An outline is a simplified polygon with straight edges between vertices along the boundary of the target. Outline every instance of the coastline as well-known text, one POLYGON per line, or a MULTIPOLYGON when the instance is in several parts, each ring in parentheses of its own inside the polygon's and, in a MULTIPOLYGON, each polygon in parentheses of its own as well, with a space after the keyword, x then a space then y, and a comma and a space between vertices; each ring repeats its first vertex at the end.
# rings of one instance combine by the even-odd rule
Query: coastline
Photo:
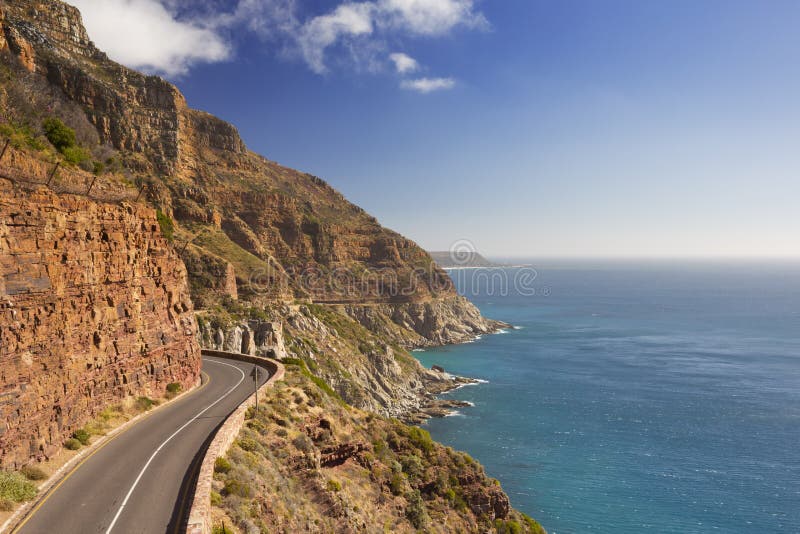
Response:
MULTIPOLYGON (((457 408, 473 407, 472 403, 457 399, 441 399, 441 395, 469 386, 489 383, 485 379, 453 375, 444 370, 431 369, 425 368, 428 372, 436 375, 435 381, 428 384, 422 395, 424 402, 416 409, 401 417, 402 421, 408 424, 419 425, 432 418, 439 418, 460 415, 457 408)), ((491 332, 477 335, 470 340, 448 345, 453 346, 477 342, 485 335, 495 335, 506 334, 510 330, 518 328, 513 325, 500 321, 492 321, 498 326, 491 332)), ((412 353, 426 351, 421 346, 411 350, 412 353)))

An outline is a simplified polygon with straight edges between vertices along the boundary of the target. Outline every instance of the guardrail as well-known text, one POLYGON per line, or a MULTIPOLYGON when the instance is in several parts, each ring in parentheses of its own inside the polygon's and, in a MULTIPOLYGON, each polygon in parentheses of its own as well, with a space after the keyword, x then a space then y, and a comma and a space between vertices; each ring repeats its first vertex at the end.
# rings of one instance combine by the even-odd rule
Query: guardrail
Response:
POLYGON ((210 496, 216 458, 224 455, 233 443, 244 424, 247 409, 255 404, 258 394, 262 395, 278 381, 283 379, 285 370, 283 365, 274 360, 237 353, 202 349, 202 355, 231 359, 255 364, 267 368, 270 374, 269 379, 252 395, 247 399, 229 416, 218 430, 208 448, 202 461, 186 528, 187 534, 210 534, 212 530, 211 507, 210 496))

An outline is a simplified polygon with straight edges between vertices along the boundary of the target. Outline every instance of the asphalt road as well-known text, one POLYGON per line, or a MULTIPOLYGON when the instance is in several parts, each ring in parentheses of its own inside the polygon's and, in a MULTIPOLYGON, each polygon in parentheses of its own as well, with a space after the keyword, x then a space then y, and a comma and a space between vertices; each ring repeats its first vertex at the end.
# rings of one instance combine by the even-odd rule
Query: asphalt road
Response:
MULTIPOLYGON (((233 410, 254 391, 253 364, 203 356, 203 371, 210 379, 203 386, 150 415, 117 436, 89 457, 60 484, 53 489, 20 527, 12 532, 23 534, 44 534, 139 533, 154 534, 178 532, 182 530, 191 501, 199 463, 216 429, 233 410)), ((268 379, 268 370, 259 368, 260 384, 268 379)))

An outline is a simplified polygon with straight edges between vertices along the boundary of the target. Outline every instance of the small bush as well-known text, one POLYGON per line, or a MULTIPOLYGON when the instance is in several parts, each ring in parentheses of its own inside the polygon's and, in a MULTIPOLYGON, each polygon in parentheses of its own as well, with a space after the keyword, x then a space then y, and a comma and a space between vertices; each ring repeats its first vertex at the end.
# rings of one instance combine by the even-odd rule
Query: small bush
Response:
POLYGON ((76 450, 80 449, 82 445, 80 441, 74 438, 68 438, 64 443, 64 447, 69 450, 76 450))
POLYGON ((424 503, 418 490, 415 490, 407 495, 408 505, 406 512, 406 516, 415 528, 422 529, 426 524, 428 520, 427 512, 424 503))
POLYGON ((337 480, 330 479, 327 483, 327 487, 328 491, 334 492, 338 492, 342 490, 342 486, 340 482, 336 481, 337 480))
POLYGON ((140 411, 148 411, 154 406, 155 402, 151 399, 145 396, 142 396, 137 398, 135 405, 136 409, 140 411))
POLYGON ((390 481, 389 486, 391 493, 396 496, 401 495, 403 491, 404 482, 402 474, 398 473, 394 473, 390 481))
POLYGON ((42 124, 46 137, 56 149, 63 153, 65 150, 75 146, 77 142, 75 131, 67 126, 59 118, 48 118, 42 124))
POLYGON ((218 473, 228 473, 231 469, 232 466, 228 460, 222 457, 218 457, 215 461, 214 471, 218 473))
POLYGON ((158 208, 156 215, 162 234, 167 240, 171 242, 174 237, 174 223, 172 219, 166 214, 159 209, 158 208))
POLYGON ((89 161, 91 158, 90 154, 86 150, 81 147, 76 146, 74 147, 69 147, 62 150, 61 152, 66 162, 75 165, 80 165, 84 163, 89 161))
POLYGON ((402 466, 403 472, 405 472, 409 478, 414 479, 422 477, 425 471, 422 461, 417 455, 405 455, 400 458, 400 462, 402 466))
POLYGON ((292 440, 292 443, 296 448, 305 453, 309 453, 313 448, 313 444, 310 439, 305 434, 301 434, 292 440))
POLYGON ((259 447, 258 443, 254 439, 248 438, 241 438, 238 442, 239 447, 246 451, 251 452, 256 451, 259 447))
POLYGON ((430 435, 427 431, 415 426, 408 427, 408 437, 416 447, 427 453, 431 452, 434 448, 434 443, 430 435))
POLYGON ((87 430, 82 428, 77 430, 73 433, 71 437, 79 441, 83 446, 88 445, 91 435, 87 430))
POLYGON ((526 514, 522 513, 522 517, 528 528, 533 534, 546 534, 545 529, 535 520, 526 514))
POLYGON ((521 525, 517 522, 512 520, 504 521, 500 519, 496 519, 494 522, 494 527, 498 534, 522 534, 523 531, 521 525))
POLYGON ((43 470, 38 467, 34 466, 25 466, 19 471, 28 479, 34 481, 44 480, 44 479, 48 478, 46 474, 43 470))
POLYGON ((250 498, 252 493, 250 487, 236 479, 230 478, 225 482, 224 489, 225 494, 230 495, 234 495, 245 498, 250 498))
POLYGON ((28 501, 35 497, 38 491, 37 487, 20 473, 3 471, 0 471, 0 499, 7 500, 16 503, 28 501))
POLYGON ((222 498, 221 494, 217 493, 218 492, 212 490, 210 493, 210 501, 212 505, 213 506, 217 506, 217 507, 221 506, 222 502, 222 498))
POLYGON ((105 170, 105 164, 101 162, 97 161, 93 161, 93 167, 92 171, 95 175, 99 175, 103 173, 105 170))
POLYGON ((235 534, 233 533, 235 532, 226 526, 221 525, 217 526, 213 526, 212 529, 212 534, 235 534))
POLYGON ((172 398, 178 395, 182 389, 181 383, 169 383, 166 387, 166 398, 172 398))

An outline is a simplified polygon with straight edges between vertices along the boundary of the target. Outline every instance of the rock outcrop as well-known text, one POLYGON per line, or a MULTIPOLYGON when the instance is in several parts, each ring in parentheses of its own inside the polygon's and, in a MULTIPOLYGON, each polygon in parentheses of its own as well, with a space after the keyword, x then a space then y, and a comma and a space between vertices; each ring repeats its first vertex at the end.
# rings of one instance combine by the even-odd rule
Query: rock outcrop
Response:
POLYGON ((30 192, 0 178, 0 404, 0 464, 18 465, 51 455, 71 433, 105 407, 128 397, 162 392, 168 383, 177 382, 188 388, 199 377, 200 355, 194 336, 195 326, 184 266, 162 236, 153 210, 140 205, 100 204, 79 196, 57 195, 43 187, 30 192))
POLYGON ((287 357, 287 354, 283 337, 283 326, 281 322, 255 319, 240 322, 223 328, 203 321, 201 315, 199 334, 200 341, 203 347, 220 351, 233 352, 282 360, 287 357))

